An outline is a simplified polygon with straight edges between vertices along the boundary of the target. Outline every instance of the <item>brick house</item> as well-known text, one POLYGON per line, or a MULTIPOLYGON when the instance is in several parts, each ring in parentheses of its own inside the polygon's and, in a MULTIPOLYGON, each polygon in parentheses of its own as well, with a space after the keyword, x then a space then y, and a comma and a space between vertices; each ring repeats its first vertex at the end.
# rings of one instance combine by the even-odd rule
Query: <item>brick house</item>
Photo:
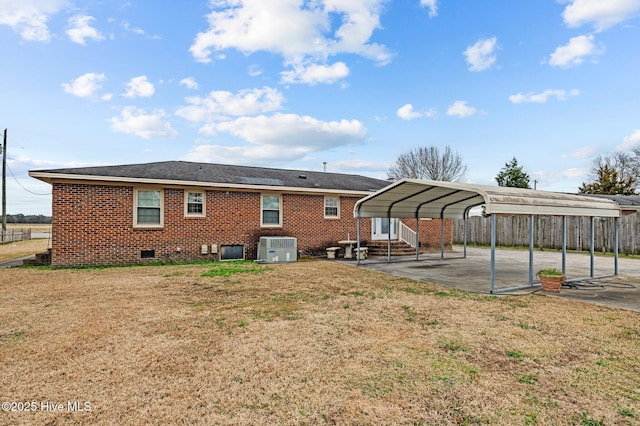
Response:
MULTIPOLYGON (((388 185, 387 181, 357 175, 174 161, 155 163, 30 171, 30 176, 52 184, 52 267, 143 263, 157 261, 183 261, 220 258, 225 247, 247 259, 256 259, 258 242, 261 236, 287 236, 297 238, 297 249, 302 256, 323 254, 326 248, 348 238, 355 239, 357 232, 357 221, 352 214, 356 201, 388 185)), ((392 219, 361 220, 361 241, 378 239, 397 238, 397 223, 392 219)), ((420 242, 423 247, 440 246, 440 221, 431 221, 428 227, 420 225, 420 242)), ((452 226, 447 223, 445 237, 449 248, 452 240, 452 226)), ((406 223, 411 228, 412 219, 406 223)))

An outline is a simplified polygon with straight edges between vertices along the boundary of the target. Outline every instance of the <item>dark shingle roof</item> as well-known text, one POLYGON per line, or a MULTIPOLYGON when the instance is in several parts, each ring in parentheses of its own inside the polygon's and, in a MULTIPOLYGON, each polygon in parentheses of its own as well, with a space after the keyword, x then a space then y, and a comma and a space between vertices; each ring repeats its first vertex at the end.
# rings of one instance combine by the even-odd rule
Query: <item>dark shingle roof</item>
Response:
POLYGON ((327 189, 351 191, 376 191, 388 185, 388 181, 357 175, 309 171, 242 166, 177 161, 165 161, 152 163, 74 168, 43 170, 35 170, 31 172, 37 178, 39 174, 60 175, 71 175, 113 178, 134 179, 146 179, 168 181, 193 182, 239 185, 249 185, 320 189, 327 189))
POLYGON ((594 197, 605 198, 617 202, 623 210, 628 209, 640 208, 640 195, 617 195, 595 194, 582 194, 590 197, 594 197))

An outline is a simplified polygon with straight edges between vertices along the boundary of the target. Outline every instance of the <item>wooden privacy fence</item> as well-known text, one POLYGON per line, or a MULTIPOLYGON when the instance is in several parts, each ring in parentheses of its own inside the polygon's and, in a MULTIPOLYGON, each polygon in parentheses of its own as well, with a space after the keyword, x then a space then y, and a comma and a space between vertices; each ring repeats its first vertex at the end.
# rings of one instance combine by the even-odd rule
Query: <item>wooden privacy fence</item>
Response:
MULTIPOLYGON (((496 216, 496 246, 502 246, 528 247, 530 234, 530 216, 524 215, 496 216)), ((562 216, 534 216, 534 246, 540 248, 562 249, 562 216)), ((640 254, 640 212, 618 218, 618 238, 619 254, 640 254)), ((567 216, 567 249, 588 251, 590 247, 590 217, 567 216)), ((614 245, 614 218, 594 218, 594 250, 602 252, 612 252, 614 245)), ((490 218, 475 216, 467 219, 467 244, 491 245, 491 227, 490 218)), ((457 219, 453 221, 454 243, 459 244, 464 243, 463 220, 457 219)))
POLYGON ((21 228, 11 229, 4 231, 0 228, 0 243, 11 242, 15 241, 30 240, 31 238, 31 228, 21 228))

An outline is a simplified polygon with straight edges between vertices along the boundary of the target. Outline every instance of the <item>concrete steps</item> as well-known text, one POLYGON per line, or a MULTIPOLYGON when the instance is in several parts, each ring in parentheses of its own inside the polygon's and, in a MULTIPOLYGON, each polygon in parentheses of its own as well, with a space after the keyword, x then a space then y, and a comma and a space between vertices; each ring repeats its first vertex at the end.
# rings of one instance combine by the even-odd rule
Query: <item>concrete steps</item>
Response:
POLYGON ((35 258, 25 259, 22 264, 25 266, 42 266, 51 265, 51 248, 47 252, 41 253, 36 254, 35 258))
MULTIPOLYGON (((416 253, 416 249, 405 242, 395 240, 391 242, 391 248, 390 252, 391 256, 406 256, 411 255, 416 253)), ((379 241, 370 241, 367 243, 368 251, 368 256, 380 257, 381 256, 387 256, 388 246, 388 241, 381 240, 379 241)))

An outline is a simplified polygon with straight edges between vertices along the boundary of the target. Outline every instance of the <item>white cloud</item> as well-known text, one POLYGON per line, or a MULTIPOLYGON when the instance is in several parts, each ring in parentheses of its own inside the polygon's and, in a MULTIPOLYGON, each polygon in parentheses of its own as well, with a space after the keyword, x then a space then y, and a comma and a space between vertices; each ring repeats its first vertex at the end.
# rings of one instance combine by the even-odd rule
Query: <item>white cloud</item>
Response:
POLYGON ((405 120, 412 120, 417 118, 428 117, 435 117, 436 113, 434 109, 431 109, 427 111, 421 112, 415 111, 412 104, 406 104, 401 107, 396 112, 397 116, 405 120))
POLYGON ((134 26, 132 26, 130 22, 126 21, 122 21, 121 25, 126 31, 139 35, 144 36, 149 39, 157 40, 162 38, 161 36, 157 35, 148 35, 142 28, 134 26))
POLYGON ((108 120, 111 124, 111 131, 129 134, 133 134, 146 139, 153 137, 173 137, 177 136, 177 132, 171 127, 170 123, 163 121, 165 114, 163 110, 155 111, 151 113, 147 113, 142 109, 137 108, 133 106, 127 106, 122 109, 120 117, 114 117, 108 120))
POLYGON ((263 72, 262 68, 258 65, 256 64, 252 64, 249 68, 248 74, 252 77, 256 77, 262 74, 263 72))
POLYGON ((248 54, 259 51, 267 51, 281 55, 287 64, 294 64, 318 62, 324 63, 329 56, 342 53, 356 54, 373 60, 380 64, 389 63, 391 56, 385 46, 370 42, 373 32, 380 27, 380 15, 384 0, 316 0, 303 2, 299 0, 212 0, 210 4, 214 10, 208 15, 209 30, 198 33, 189 50, 195 59, 201 62, 210 62, 212 53, 228 49, 235 49, 248 54))
POLYGON ((91 73, 87 73, 82 75, 68 83, 62 83, 62 86, 66 92, 75 96, 86 98, 91 97, 101 88, 101 84, 106 78, 105 74, 91 73))
POLYGON ((548 89, 540 93, 536 93, 530 92, 525 94, 519 93, 518 94, 509 96, 509 100, 513 103, 517 104, 520 103, 546 103, 550 97, 554 97, 559 100, 566 100, 568 97, 577 96, 581 93, 576 89, 570 91, 560 90, 556 90, 548 89))
POLYGON ((421 6, 429 8, 429 17, 433 17, 437 16, 437 0, 420 0, 420 4, 421 6))
POLYGON ((473 46, 469 46, 463 53, 469 66, 470 71, 482 71, 490 68, 496 61, 495 51, 497 47, 497 41, 496 36, 488 39, 479 39, 473 46))
POLYGON ((562 155, 561 158, 575 158, 582 159, 591 157, 597 153, 597 149, 593 147, 587 146, 579 148, 578 149, 567 155, 562 155))
POLYGON ((141 97, 151 97, 155 93, 155 89, 153 84, 148 81, 146 76, 142 75, 131 79, 127 84, 127 88, 123 96, 128 98, 141 97))
POLYGON ((227 121, 216 124, 216 130, 234 135, 252 143, 270 145, 294 147, 307 151, 323 150, 344 145, 362 142, 366 135, 366 127, 358 120, 323 121, 307 116, 301 116, 294 114, 287 114, 277 113, 272 116, 241 117, 231 121, 227 121))
POLYGON ((479 112, 476 108, 467 106, 467 101, 462 101, 458 100, 453 103, 447 110, 447 115, 454 116, 463 117, 467 117, 475 115, 479 113, 479 112))
POLYGON ((323 121, 311 117, 279 113, 272 116, 243 117, 209 126, 209 134, 216 132, 225 132, 251 143, 245 146, 198 145, 186 156, 185 160, 206 161, 239 164, 277 164, 302 159, 310 153, 363 142, 367 132, 363 124, 357 120, 323 121))
POLYGON ((385 163, 363 160, 340 160, 338 161, 332 161, 327 163, 327 170, 332 172, 347 173, 371 173, 375 172, 380 174, 382 179, 386 179, 387 172, 392 163, 385 163))
POLYGON ((188 78, 183 78, 178 84, 183 85, 189 89, 196 90, 197 90, 199 86, 195 78, 191 77, 186 77, 188 78))
POLYGON ((564 68, 568 68, 582 63, 585 57, 597 55, 604 53, 604 48, 596 49, 594 42, 594 35, 581 35, 570 39, 568 45, 560 46, 550 56, 549 65, 564 68))
POLYGON ((623 139, 623 143, 616 147, 616 151, 625 151, 630 150, 636 148, 640 148, 640 129, 634 131, 631 135, 627 136, 623 139))
POLYGON ((290 149, 284 152, 281 147, 277 146, 263 145, 239 146, 205 145, 195 146, 182 160, 189 161, 221 163, 239 165, 254 165, 263 164, 272 167, 277 164, 283 164, 300 159, 305 157, 306 151, 302 149, 298 150, 290 149))
POLYGON ((180 107, 175 114, 192 122, 208 122, 227 119, 228 117, 260 114, 261 113, 275 111, 280 109, 284 100, 282 93, 275 89, 267 87, 260 89, 251 89, 243 90, 235 94, 227 91, 213 91, 206 97, 201 97, 197 96, 184 98, 191 105, 180 107))
POLYGON ((91 16, 83 15, 77 15, 68 19, 67 34, 71 41, 82 45, 86 45, 86 39, 91 39, 97 41, 104 40, 104 37, 95 28, 91 27, 90 23, 96 19, 91 16))
POLYGON ((145 35, 145 31, 138 27, 134 27, 127 21, 123 21, 122 23, 122 27, 126 30, 133 33, 141 35, 145 35))
POLYGON ((531 178, 537 180, 537 188, 540 189, 562 192, 576 192, 576 188, 586 179, 589 173, 589 169, 585 168, 568 168, 563 170, 556 170, 552 171, 548 170, 541 170, 530 173, 531 178))
POLYGON ((588 173, 588 169, 582 168, 569 168, 564 170, 563 170, 559 173, 561 177, 572 179, 585 177, 588 173))
POLYGON ((24 40, 31 41, 48 41, 52 38, 47 25, 49 17, 56 14, 69 5, 68 0, 0 0, 0 24, 9 26, 19 33, 24 40))
POLYGON ((566 24, 570 27, 578 27, 585 24, 591 24, 595 27, 596 31, 603 31, 619 23, 638 15, 640 12, 640 0, 564 0, 570 4, 565 9, 563 13, 563 17, 566 24))
POLYGON ((286 83, 302 83, 312 85, 320 83, 333 83, 348 76, 349 72, 349 68, 342 62, 338 62, 331 65, 326 65, 312 64, 307 66, 299 65, 294 65, 294 70, 281 72, 282 81, 286 83))

